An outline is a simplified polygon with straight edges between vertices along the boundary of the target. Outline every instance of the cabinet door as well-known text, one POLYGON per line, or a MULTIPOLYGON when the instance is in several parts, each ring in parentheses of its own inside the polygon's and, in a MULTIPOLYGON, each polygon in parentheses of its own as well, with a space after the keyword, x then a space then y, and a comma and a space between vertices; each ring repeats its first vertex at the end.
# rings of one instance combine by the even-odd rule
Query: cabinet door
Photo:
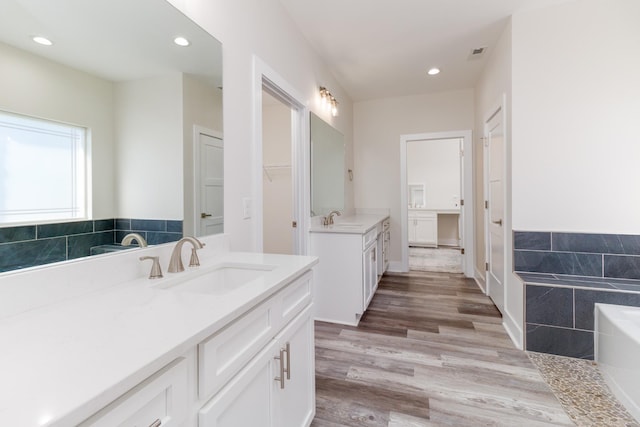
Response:
POLYGON ((415 217, 415 236, 414 241, 421 244, 428 245, 437 245, 437 220, 434 218, 425 217, 427 218, 419 217, 415 217))
POLYGON ((274 379, 273 367, 274 363, 274 355, 277 349, 277 342, 272 340, 269 345, 248 363, 246 367, 241 371, 202 408, 199 413, 199 427, 237 427, 244 426, 279 427, 273 420, 273 413, 271 401, 274 379))
POLYGON ((279 376, 280 362, 284 371, 284 383, 277 382, 273 383, 275 408, 275 426, 282 427, 298 427, 310 425, 315 413, 315 364, 313 320, 311 316, 312 310, 309 306, 278 336, 278 351, 283 350, 283 360, 278 362, 274 367, 275 376, 279 376))
POLYGON ((363 311, 366 309, 373 295, 377 282, 376 245, 377 244, 373 244, 366 249, 363 253, 363 311))

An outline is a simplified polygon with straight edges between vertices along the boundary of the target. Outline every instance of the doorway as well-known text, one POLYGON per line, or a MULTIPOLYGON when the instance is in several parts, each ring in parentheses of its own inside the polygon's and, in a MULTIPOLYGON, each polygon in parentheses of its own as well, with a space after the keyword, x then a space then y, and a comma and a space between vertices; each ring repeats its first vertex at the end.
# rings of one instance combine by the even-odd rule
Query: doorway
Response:
MULTIPOLYGON (((461 264, 460 270, 466 277, 473 277, 473 212, 471 131, 455 131, 449 132, 401 135, 401 186, 400 190, 401 206, 401 271, 409 271, 409 256, 410 238, 413 247, 426 248, 450 247, 457 254, 461 264), (455 153, 450 157, 448 169, 453 163, 459 178, 450 183, 453 187, 439 185, 437 176, 425 174, 409 174, 409 167, 416 155, 411 152, 413 146, 428 152, 429 144, 434 144, 431 148, 455 153)), ((437 173, 439 167, 443 166, 445 162, 440 162, 432 173, 437 173)))
POLYGON ((462 171, 462 138, 453 138, 449 139, 415 140, 407 142, 407 173, 409 270, 452 273, 462 273, 460 210, 462 171))
POLYGON ((263 89, 262 98, 262 126, 263 164, 263 247, 264 253, 294 254, 294 247, 295 235, 292 223, 294 217, 292 163, 291 108, 272 96, 263 89))
POLYGON ((245 207, 245 214, 252 219, 254 242, 254 250, 258 252, 281 250, 291 254, 305 255, 308 251, 308 239, 306 233, 308 229, 310 204, 309 199, 309 128, 308 111, 301 96, 278 74, 254 55, 253 97, 254 101, 253 162, 253 192, 245 207), (280 142, 276 145, 286 151, 283 147, 287 145, 289 149, 289 158, 287 162, 283 153, 271 147, 269 142, 265 145, 265 129, 268 134, 271 127, 279 129, 279 135, 288 135, 289 144, 280 142), (265 189, 275 182, 275 174, 282 178, 289 177, 291 191, 283 191, 285 179, 277 186, 286 206, 274 207, 278 202, 267 197, 265 189), (272 124, 264 121, 271 120, 270 114, 263 110, 265 105, 281 105, 282 110, 277 123, 272 124), (275 213, 280 233, 271 234, 272 223, 275 213), (280 249, 274 249, 272 238, 284 243, 280 249), (282 117, 289 115, 289 125, 287 130, 282 117), (277 161, 272 158, 277 152, 277 161), (269 239, 266 248, 265 238, 269 239))

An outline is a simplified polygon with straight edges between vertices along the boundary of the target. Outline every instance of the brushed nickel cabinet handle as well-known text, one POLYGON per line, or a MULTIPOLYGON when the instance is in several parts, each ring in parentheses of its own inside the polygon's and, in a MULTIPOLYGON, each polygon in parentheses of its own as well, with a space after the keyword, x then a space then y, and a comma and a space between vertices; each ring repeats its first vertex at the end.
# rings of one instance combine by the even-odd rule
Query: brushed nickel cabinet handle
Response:
POLYGON ((209 217, 213 216, 212 215, 212 214, 205 213, 201 213, 201 218, 203 219, 209 217))
POLYGON ((291 359, 290 344, 291 343, 287 342, 285 352, 287 353, 287 357, 286 368, 285 370, 287 375, 287 379, 289 379, 290 381, 291 375, 291 367, 290 363, 291 359))
POLYGON ((500 219, 496 221, 492 221, 492 223, 498 225, 498 226, 502 226, 502 219, 500 219))
POLYGON ((285 380, 284 353, 285 349, 280 349, 279 356, 275 356, 274 358, 275 360, 279 360, 279 371, 280 375, 278 376, 273 379, 280 382, 280 388, 283 389, 285 388, 285 380))
POLYGON ((151 427, 160 427, 162 423, 163 422, 159 419, 156 419, 153 423, 148 426, 151 427))

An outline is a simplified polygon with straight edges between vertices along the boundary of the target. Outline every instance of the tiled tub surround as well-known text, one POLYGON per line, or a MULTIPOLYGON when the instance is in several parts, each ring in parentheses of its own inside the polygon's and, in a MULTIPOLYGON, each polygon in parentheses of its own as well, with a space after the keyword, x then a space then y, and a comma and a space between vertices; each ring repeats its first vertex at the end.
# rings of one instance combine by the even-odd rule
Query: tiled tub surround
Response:
POLYGON ((514 232, 514 268, 525 283, 526 350, 593 360, 594 303, 598 302, 619 305, 640 306, 640 236, 623 235, 541 232, 514 232))
POLYGON ((149 244, 157 244, 180 240, 182 236, 182 221, 164 220, 122 219, 102 219, 94 220, 35 225, 30 225, 0 228, 0 272, 13 270, 83 257, 91 255, 91 248, 107 245, 117 245, 127 233, 136 232, 142 235, 149 244))

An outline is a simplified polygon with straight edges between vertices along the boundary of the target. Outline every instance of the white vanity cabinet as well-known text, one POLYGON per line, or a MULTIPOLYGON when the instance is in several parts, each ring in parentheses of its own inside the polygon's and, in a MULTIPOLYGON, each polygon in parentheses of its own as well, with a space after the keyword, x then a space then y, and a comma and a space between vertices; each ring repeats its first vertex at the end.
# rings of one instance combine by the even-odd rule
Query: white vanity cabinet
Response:
POLYGON ((438 228, 437 213, 432 211, 410 209, 408 215, 408 245, 437 247, 438 237, 438 228))
POLYGON ((333 227, 313 229, 310 235, 310 253, 319 257, 319 263, 315 270, 315 316, 317 320, 350 325, 356 325, 367 308, 377 288, 379 279, 385 271, 380 270, 387 266, 380 262, 380 250, 384 251, 384 222, 388 220, 388 216, 376 217, 368 222, 361 216, 357 216, 352 219, 348 219, 349 223, 362 223, 362 227, 340 227, 339 223, 333 227))
POLYGON ((313 327, 311 297, 311 275, 307 275, 229 326, 223 331, 199 345, 199 358, 200 398, 205 399, 213 395, 203 406, 198 415, 198 427, 268 426, 297 427, 309 425, 315 412, 314 359, 313 327))

